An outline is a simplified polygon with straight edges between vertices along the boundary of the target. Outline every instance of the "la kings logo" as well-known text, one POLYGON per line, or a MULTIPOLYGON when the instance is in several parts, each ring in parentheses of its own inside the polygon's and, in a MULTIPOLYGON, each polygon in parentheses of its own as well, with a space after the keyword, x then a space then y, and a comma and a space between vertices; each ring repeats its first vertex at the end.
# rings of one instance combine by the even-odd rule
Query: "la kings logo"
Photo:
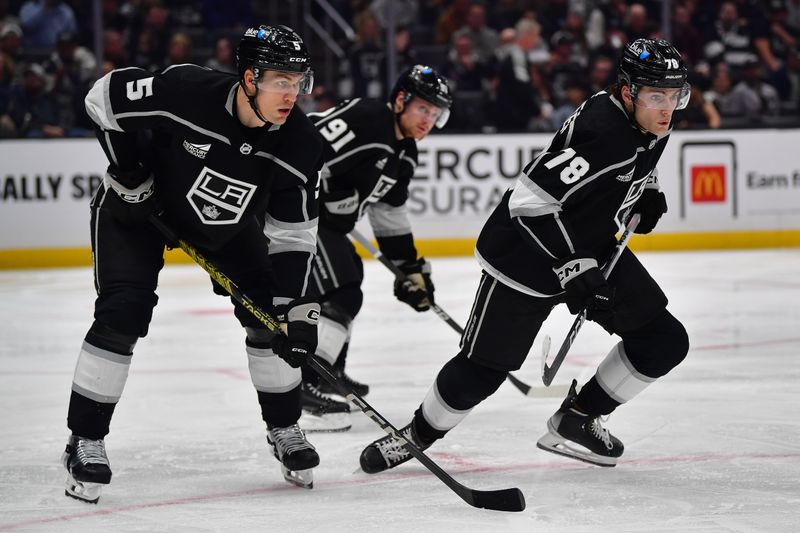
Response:
POLYGON ((645 186, 648 180, 649 174, 648 174, 638 180, 633 182, 628 190, 626 197, 616 214, 615 217, 616 222, 621 232, 625 227, 625 221, 622 220, 622 214, 626 212, 627 208, 634 205, 644 192, 645 186))
POLYGON ((226 225, 238 223, 255 193, 256 186, 218 173, 204 166, 186 196, 193 209, 204 224, 211 225, 226 225))

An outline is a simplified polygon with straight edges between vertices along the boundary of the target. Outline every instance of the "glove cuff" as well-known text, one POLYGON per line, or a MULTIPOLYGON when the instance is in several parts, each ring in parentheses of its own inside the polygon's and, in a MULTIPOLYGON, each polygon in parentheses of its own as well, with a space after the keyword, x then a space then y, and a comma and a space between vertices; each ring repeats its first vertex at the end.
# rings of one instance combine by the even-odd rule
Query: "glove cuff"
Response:
POLYGON ((554 267, 553 270, 557 275, 562 288, 565 288, 567 284, 590 269, 598 267, 597 260, 591 257, 579 256, 568 258, 562 263, 554 267))
POLYGON ((111 172, 107 172, 104 179, 106 186, 112 188, 119 197, 126 202, 131 203, 140 203, 148 199, 154 193, 154 185, 153 176, 149 175, 143 182, 134 188, 129 188, 125 186, 113 176, 111 172))
POLYGON ((393 261, 403 273, 407 275, 414 274, 425 274, 430 275, 432 270, 429 261, 428 263, 424 257, 420 257, 413 261, 405 261, 401 260, 397 261, 393 261))

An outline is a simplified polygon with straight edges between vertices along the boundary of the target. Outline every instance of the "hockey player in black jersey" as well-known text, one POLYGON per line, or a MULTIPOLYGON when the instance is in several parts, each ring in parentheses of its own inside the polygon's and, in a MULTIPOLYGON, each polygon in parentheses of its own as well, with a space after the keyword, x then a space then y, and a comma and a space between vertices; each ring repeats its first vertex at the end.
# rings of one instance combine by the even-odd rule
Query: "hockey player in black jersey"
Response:
MULTIPOLYGON (((367 214, 382 253, 398 265, 408 277, 410 281, 394 283, 395 296, 419 312, 428 310, 435 296, 428 262, 417 254, 406 210, 409 183, 417 163, 417 142, 425 137, 434 126, 441 128, 447 121, 452 98, 446 80, 430 67, 415 65, 400 75, 391 93, 389 102, 358 98, 344 102, 326 112, 309 116, 330 147, 322 174, 318 251, 312 271, 309 290, 319 296, 322 309, 319 325, 319 344, 316 353, 332 365, 336 374, 361 396, 368 394, 368 386, 352 380, 344 371, 352 322, 361 308, 363 296, 360 287, 363 280, 362 262, 347 236, 362 215, 367 214)), ((349 426, 346 403, 336 401, 320 392, 333 393, 312 371, 304 368, 304 427, 313 422, 319 430, 347 430, 349 426)))
MULTIPOLYGON (((668 42, 641 39, 627 45, 619 63, 618 83, 586 100, 562 126, 546 150, 526 166, 517 181, 488 219, 479 237, 476 252, 483 273, 459 353, 441 369, 433 385, 403 434, 425 449, 459 423, 471 409, 495 392, 510 371, 520 368, 541 325, 555 305, 565 302, 573 315, 586 308, 589 318, 622 339, 599 365, 594 376, 576 393, 575 381, 561 407, 548 421, 548 432, 536 443, 542 449, 602 466, 614 466, 623 451, 623 443, 601 425, 600 418, 630 400, 685 359, 690 344, 683 325, 666 309, 667 297, 630 250, 625 250, 607 281, 599 270, 615 246, 614 234, 624 225, 627 212, 642 213, 637 233, 650 233, 667 208, 664 194, 659 191, 656 164, 670 135, 673 111, 684 108, 689 98, 687 71, 678 51, 668 42)), ((368 445, 361 454, 361 468, 370 474, 404 463, 411 457, 396 437, 387 436, 368 445)))
POLYGON ((97 136, 109 160, 107 175, 91 203, 91 239, 97 296, 94 317, 77 360, 68 412, 69 441, 62 460, 68 472, 66 494, 93 503, 112 477, 104 442, 116 404, 122 395, 136 341, 147 334, 157 297, 155 292, 166 241, 148 218, 156 212, 226 274, 261 307, 273 311, 286 325, 286 336, 275 337, 245 309, 235 302, 235 315, 246 331, 246 348, 250 372, 267 429, 267 438, 289 481, 311 487, 311 469, 319 463, 319 456, 297 425, 300 414, 300 366, 316 348, 319 304, 305 297, 309 270, 316 247, 318 208, 316 196, 324 143, 308 118, 294 105, 299 94, 309 92, 314 78, 303 39, 286 26, 260 26, 246 30, 237 49, 238 77, 193 65, 176 65, 156 74, 136 68, 118 69, 98 80, 86 98, 87 112, 97 126, 97 136))

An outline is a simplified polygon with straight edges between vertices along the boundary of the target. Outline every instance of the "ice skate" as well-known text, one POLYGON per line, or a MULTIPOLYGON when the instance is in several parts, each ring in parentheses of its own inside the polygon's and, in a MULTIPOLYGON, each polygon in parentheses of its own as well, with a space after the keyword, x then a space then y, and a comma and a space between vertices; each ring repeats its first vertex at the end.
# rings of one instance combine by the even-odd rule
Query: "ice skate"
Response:
POLYGON ((103 439, 96 440, 88 439, 71 434, 62 457, 62 461, 68 473, 65 488, 65 495, 90 503, 98 503, 102 487, 110 483, 112 474, 106 453, 103 439))
POLYGON ((611 467, 615 466, 624 449, 622 442, 611 434, 608 430, 602 427, 599 416, 593 417, 576 410, 573 406, 577 396, 575 379, 571 386, 566 398, 559 409, 548 421, 548 432, 538 440, 537 447, 543 450, 600 466, 611 467))
MULTIPOLYGON (((334 367, 333 373, 339 381, 343 383, 349 389, 357 395, 363 397, 368 395, 369 391, 369 385, 354 380, 341 369, 334 367)), ((340 394, 337 390, 325 380, 323 379, 318 387, 320 391, 325 394, 340 394)))
POLYGON ((274 456, 280 461, 283 475, 288 482, 303 488, 313 489, 313 468, 319 464, 319 456, 312 445, 307 441, 303 432, 298 425, 294 425, 282 428, 276 427, 267 430, 267 439, 273 450, 274 456))
POLYGON ((302 414, 299 423, 307 432, 343 432, 351 429, 350 412, 350 405, 346 402, 337 400, 324 394, 314 385, 304 382, 301 389, 302 414))
POLYGON ((364 449, 360 456, 360 464, 363 471, 370 474, 381 472, 399 465, 409 460, 413 457, 403 444, 409 440, 421 450, 427 449, 433 442, 424 443, 418 435, 413 421, 400 430, 403 439, 388 435, 373 442, 364 449))

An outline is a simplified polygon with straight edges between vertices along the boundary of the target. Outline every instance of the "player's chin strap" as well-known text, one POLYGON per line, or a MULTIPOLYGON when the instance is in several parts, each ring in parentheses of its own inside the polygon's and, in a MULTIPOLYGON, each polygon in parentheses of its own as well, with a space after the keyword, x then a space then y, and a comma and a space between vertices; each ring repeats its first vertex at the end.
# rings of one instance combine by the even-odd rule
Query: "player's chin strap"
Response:
POLYGON ((258 109, 255 100, 258 94, 258 77, 254 74, 254 80, 255 92, 252 96, 248 94, 245 88, 244 82, 243 78, 240 78, 239 83, 246 97, 251 108, 258 118, 267 125, 271 124, 271 122, 264 118, 258 109))

